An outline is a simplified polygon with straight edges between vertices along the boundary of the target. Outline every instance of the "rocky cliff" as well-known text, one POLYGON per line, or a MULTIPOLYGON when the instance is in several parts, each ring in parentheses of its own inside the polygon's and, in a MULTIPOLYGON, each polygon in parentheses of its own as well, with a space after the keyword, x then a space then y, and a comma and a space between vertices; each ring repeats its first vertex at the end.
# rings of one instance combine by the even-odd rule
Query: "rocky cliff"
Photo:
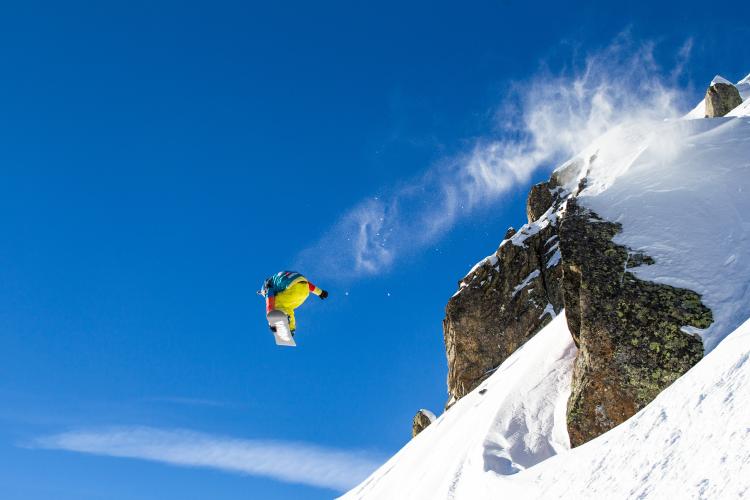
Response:
POLYGON ((621 423, 645 406, 658 394, 703 357, 703 345, 700 337, 683 332, 683 327, 707 328, 712 321, 712 314, 695 292, 638 280, 629 270, 655 262, 651 257, 613 243, 612 239, 621 229, 619 224, 604 219, 579 204, 575 195, 586 186, 586 170, 596 159, 595 154, 586 163, 572 162, 558 170, 549 181, 532 187, 527 204, 528 223, 517 232, 510 229, 496 252, 479 263, 459 284, 459 291, 447 302, 444 333, 448 363, 448 407, 480 384, 493 370, 565 308, 569 330, 578 348, 568 409, 568 429, 572 446, 580 445, 621 423), (563 187, 574 185, 581 178, 574 190, 563 187))
POLYGON ((444 337, 448 360, 448 407, 475 388, 512 353, 558 314, 563 307, 561 283, 562 274, 558 241, 559 213, 566 194, 555 178, 532 187, 527 204, 528 223, 517 232, 511 227, 507 232, 497 251, 475 266, 459 284, 459 290, 448 302, 444 323, 444 337))
MULTIPOLYGON (((487 379, 498 366, 553 319, 564 307, 569 330, 578 349, 567 416, 568 430, 573 447, 581 444, 620 424, 648 404, 660 392, 700 360, 705 350, 701 338, 685 331, 707 328, 713 321, 712 313, 695 291, 639 280, 632 270, 655 263, 652 257, 612 241, 623 228, 615 221, 609 221, 579 203, 578 196, 585 187, 592 168, 603 167, 597 163, 597 151, 587 156, 578 156, 555 171, 549 181, 532 186, 527 201, 527 222, 517 231, 510 227, 495 253, 480 261, 459 283, 459 289, 448 302, 443 327, 448 365, 448 408, 487 379)), ((743 102, 738 88, 718 75, 707 89, 703 105, 707 117, 722 116, 743 102)), ((426 421, 417 414, 413 427, 417 433, 426 421)))

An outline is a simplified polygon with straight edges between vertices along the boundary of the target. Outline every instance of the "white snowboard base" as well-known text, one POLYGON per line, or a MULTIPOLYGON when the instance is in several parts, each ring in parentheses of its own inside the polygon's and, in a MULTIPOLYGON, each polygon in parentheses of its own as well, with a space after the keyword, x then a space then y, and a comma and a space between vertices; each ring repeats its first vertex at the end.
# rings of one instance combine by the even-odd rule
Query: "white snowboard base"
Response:
POLYGON ((296 346, 296 344, 289 328, 288 319, 287 315, 281 311, 273 310, 268 313, 267 318, 270 327, 275 327, 275 331, 273 332, 275 337, 276 345, 285 346, 296 346))

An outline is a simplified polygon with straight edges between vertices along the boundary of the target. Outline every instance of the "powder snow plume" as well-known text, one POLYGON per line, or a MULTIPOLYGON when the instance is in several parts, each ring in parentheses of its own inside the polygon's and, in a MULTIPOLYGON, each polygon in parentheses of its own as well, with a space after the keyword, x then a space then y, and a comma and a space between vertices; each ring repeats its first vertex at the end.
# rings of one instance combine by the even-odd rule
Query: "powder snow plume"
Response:
POLYGON ((676 116, 681 95, 675 83, 689 54, 689 42, 676 54, 672 69, 666 70, 655 61, 653 43, 636 43, 625 33, 606 48, 581 58, 571 57, 570 64, 557 72, 542 68, 531 80, 510 83, 506 98, 497 111, 497 128, 494 136, 475 139, 473 148, 465 154, 445 159, 415 178, 404 180, 383 195, 364 200, 346 212, 313 246, 302 251, 298 256, 297 265, 327 279, 353 279, 387 271, 398 259, 420 251, 439 240, 459 221, 476 210, 496 203, 512 189, 527 184, 538 169, 550 169, 579 151, 596 138, 615 127, 646 121, 659 121, 676 116))

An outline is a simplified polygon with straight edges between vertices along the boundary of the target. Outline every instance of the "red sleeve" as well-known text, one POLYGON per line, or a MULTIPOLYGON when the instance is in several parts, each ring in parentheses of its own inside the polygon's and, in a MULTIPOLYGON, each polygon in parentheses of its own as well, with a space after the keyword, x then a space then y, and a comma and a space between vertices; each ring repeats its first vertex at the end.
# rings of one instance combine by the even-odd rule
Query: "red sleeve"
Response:
POLYGON ((275 309, 275 298, 274 296, 270 296, 266 298, 266 312, 268 313, 274 309, 275 309))

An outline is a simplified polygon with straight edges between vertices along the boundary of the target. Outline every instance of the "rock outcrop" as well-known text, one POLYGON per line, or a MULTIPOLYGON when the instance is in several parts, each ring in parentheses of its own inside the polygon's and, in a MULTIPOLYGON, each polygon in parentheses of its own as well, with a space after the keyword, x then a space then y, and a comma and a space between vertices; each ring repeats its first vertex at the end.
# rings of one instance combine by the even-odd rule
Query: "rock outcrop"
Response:
POLYGON ((712 82, 707 91, 705 97, 705 118, 722 117, 741 104, 743 101, 737 88, 728 81, 721 79, 722 80, 712 82))
MULTIPOLYGON (((630 271, 635 267, 654 264, 651 257, 616 244, 611 239, 622 230, 620 225, 605 220, 579 204, 576 196, 587 184, 581 163, 572 162, 555 172, 549 182, 538 184, 531 189, 527 204, 528 223, 518 231, 510 228, 496 252, 477 264, 459 284, 460 289, 448 302, 443 326, 448 362, 448 408, 482 382, 509 356, 565 308, 569 330, 578 348, 568 409, 568 428, 572 446, 578 446, 600 435, 633 415, 703 357, 703 345, 700 337, 683 332, 683 327, 706 328, 712 323, 712 314, 695 292, 640 280, 630 271), (577 185, 571 192, 561 187, 577 185)), ((589 166, 597 157, 593 156, 588 161, 589 166)))
POLYGON ((700 360, 704 354, 701 338, 683 332, 682 327, 688 325, 698 328, 707 328, 712 321, 712 312, 702 304, 699 294, 692 291, 639 280, 627 269, 655 262, 650 257, 615 244, 611 239, 622 230, 619 225, 602 219, 572 198, 568 202, 559 230, 562 257, 564 301, 569 329, 579 349, 575 364, 567 418, 571 444, 576 447, 598 436, 624 421, 648 404, 655 396, 700 360))
POLYGON ((420 409, 413 418, 412 425, 412 438, 415 437, 433 422, 436 418, 434 414, 428 410, 420 409))
POLYGON ((564 198, 562 189, 554 178, 549 182, 538 184, 531 191, 527 205, 528 223, 517 232, 511 227, 496 252, 479 263, 459 284, 460 290, 449 300, 443 325, 448 363, 448 407, 472 390, 510 355, 550 321, 563 308, 560 260, 557 233, 559 211, 564 198))

